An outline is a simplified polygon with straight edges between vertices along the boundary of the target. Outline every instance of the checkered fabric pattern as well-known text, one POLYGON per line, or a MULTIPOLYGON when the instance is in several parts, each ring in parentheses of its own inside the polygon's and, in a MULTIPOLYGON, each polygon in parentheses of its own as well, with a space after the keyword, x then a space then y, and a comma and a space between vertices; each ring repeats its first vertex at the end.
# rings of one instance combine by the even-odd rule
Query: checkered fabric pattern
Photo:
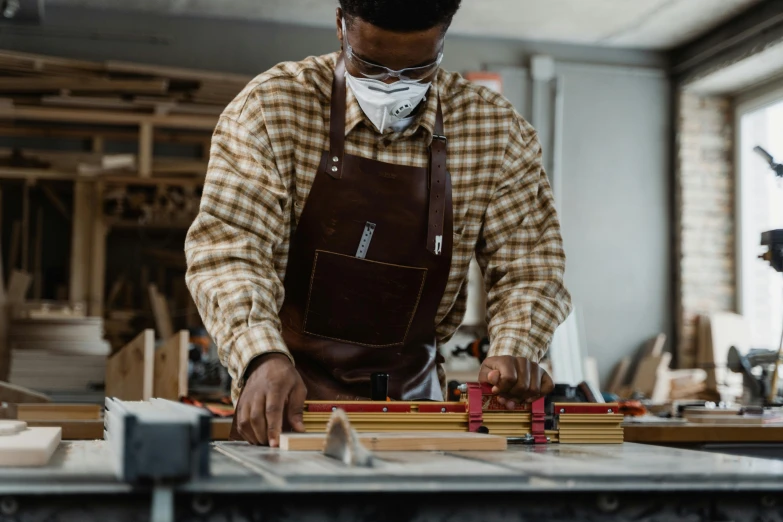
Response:
MULTIPOLYGON (((401 133, 390 130, 381 135, 364 114, 349 87, 346 112, 346 153, 385 162, 426 168, 435 121, 437 98, 433 93, 440 93, 448 144, 448 167, 453 183, 454 245, 450 276, 434 325, 439 342, 446 342, 460 325, 466 309, 467 273, 474 254, 485 276, 491 356, 512 355, 539 361, 548 348, 554 330, 571 311, 571 297, 564 285, 565 255, 551 189, 542 166, 541 149, 536 132, 501 95, 465 80, 458 74, 440 70, 414 123, 401 133)), ((207 328, 219 348, 221 360, 233 378, 232 398, 236 401, 248 363, 259 354, 278 351, 291 357, 282 338, 278 314, 284 299, 283 282, 291 240, 324 151, 328 149, 331 85, 338 52, 297 62, 282 63, 253 79, 224 110, 214 131, 209 164, 199 213, 186 238, 187 283, 207 328)))

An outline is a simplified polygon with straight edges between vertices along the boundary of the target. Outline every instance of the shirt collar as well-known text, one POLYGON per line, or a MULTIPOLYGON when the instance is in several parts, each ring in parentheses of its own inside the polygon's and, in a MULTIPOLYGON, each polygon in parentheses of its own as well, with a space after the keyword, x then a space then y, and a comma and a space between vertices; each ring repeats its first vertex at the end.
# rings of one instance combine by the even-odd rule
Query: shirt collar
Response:
MULTIPOLYGON (((437 95, 442 71, 439 71, 422 103, 424 107, 419 107, 417 117, 404 132, 387 132, 383 136, 391 141, 411 137, 422 127, 425 132, 427 146, 431 143, 436 121, 438 96, 437 95)), ((346 86, 347 95, 346 102, 346 112, 345 135, 347 136, 358 124, 363 122, 367 127, 375 131, 375 127, 363 111, 350 87, 346 86)))

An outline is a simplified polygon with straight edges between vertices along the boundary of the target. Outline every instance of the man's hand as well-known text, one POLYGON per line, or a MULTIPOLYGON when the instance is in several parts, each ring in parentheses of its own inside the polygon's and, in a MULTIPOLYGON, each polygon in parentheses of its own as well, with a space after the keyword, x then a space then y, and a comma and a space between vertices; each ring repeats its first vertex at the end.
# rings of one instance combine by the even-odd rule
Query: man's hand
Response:
POLYGON ((307 390, 300 376, 291 363, 287 356, 277 353, 272 353, 257 357, 248 369, 249 374, 236 408, 237 420, 237 429, 242 438, 253 445, 264 445, 268 444, 272 447, 278 447, 279 437, 285 420, 287 427, 299 432, 304 432, 303 411, 307 390))
POLYGON ((492 393, 498 394, 498 402, 505 404, 508 409, 513 410, 517 404, 524 402, 530 403, 552 392, 554 388, 554 384, 550 376, 537 364, 523 357, 503 356, 487 357, 482 364, 479 374, 479 382, 493 384, 492 393))

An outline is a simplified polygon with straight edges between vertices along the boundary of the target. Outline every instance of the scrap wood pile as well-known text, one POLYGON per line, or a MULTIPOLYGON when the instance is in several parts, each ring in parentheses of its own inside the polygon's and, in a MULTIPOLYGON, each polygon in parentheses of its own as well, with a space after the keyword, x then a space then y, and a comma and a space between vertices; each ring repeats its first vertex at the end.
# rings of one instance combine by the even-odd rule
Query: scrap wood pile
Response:
POLYGON ((606 392, 617 396, 621 400, 642 399, 654 404, 664 403, 675 400, 699 399, 706 393, 708 384, 706 371, 698 368, 671 369, 672 353, 664 350, 667 339, 666 334, 659 334, 648 342, 640 352, 635 364, 631 356, 623 357, 616 365, 606 392))

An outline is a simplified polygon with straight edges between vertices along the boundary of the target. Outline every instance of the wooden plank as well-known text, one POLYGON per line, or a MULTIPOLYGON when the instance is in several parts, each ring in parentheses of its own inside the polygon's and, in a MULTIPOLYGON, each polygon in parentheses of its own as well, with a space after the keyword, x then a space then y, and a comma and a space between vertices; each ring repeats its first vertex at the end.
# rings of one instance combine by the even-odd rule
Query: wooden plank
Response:
POLYGON ((18 270, 13 270, 10 277, 7 295, 7 301, 9 305, 19 304, 25 301, 32 279, 31 275, 29 273, 18 270))
POLYGON ((0 382, 0 402, 15 403, 46 403, 50 402, 50 398, 43 394, 24 387, 11 384, 7 382, 0 382))
POLYGON ((671 359, 671 353, 666 352, 658 356, 649 356, 642 359, 639 364, 632 385, 633 390, 639 392, 652 399, 653 397, 660 399, 662 395, 668 398, 668 381, 666 373, 668 369, 671 359))
POLYGON ((90 252, 91 244, 90 244, 92 216, 96 205, 93 199, 93 186, 87 181, 76 181, 74 185, 73 212, 71 242, 69 288, 69 297, 71 302, 78 302, 87 303, 89 295, 89 278, 91 257, 90 252))
POLYGON ((29 215, 30 197, 29 195, 30 181, 27 179, 23 185, 22 206, 22 221, 21 244, 21 256, 22 254, 21 264, 22 270, 29 272, 29 215))
POLYGON ((133 401, 149 400, 153 395, 154 369, 154 355, 155 343, 154 330, 147 329, 112 356, 108 358, 106 369, 106 396, 122 400, 133 401))
POLYGON ((62 431, 61 440, 102 440, 104 433, 104 421, 95 419, 91 420, 64 420, 60 419, 48 420, 33 420, 26 420, 29 427, 59 427, 62 431))
POLYGON ((152 174, 152 164, 154 137, 152 124, 144 122, 140 126, 138 153, 139 176, 149 178, 152 174))
POLYGON ((25 107, 15 106, 11 108, 0 107, 0 118, 9 118, 23 120, 80 123, 106 124, 111 125, 140 125, 145 122, 161 127, 189 129, 211 131, 215 128, 218 118, 211 116, 175 115, 161 116, 157 115, 73 109, 63 109, 47 107, 25 107))
MULTIPOLYGON (((371 451, 503 451, 507 449, 507 437, 473 433, 443 433, 433 432, 429 433, 359 433, 359 440, 371 451)), ((314 433, 285 433, 280 435, 280 449, 284 451, 322 451, 326 440, 326 434, 314 433)))
POLYGON ((26 421, 31 420, 43 421, 50 420, 101 420, 102 406, 99 404, 75 404, 53 403, 21 403, 17 405, 17 419, 26 421))
POLYGON ((186 329, 172 336, 156 350, 154 368, 154 397, 172 400, 176 401, 188 395, 188 365, 189 333, 186 329))
POLYGON ((42 269, 43 247, 43 208, 39 205, 36 214, 36 229, 34 249, 33 278, 33 300, 41 300, 43 289, 43 274, 42 269))
POLYGON ((0 436, 0 466, 9 467, 43 466, 47 464, 61 441, 61 429, 52 427, 44 428, 32 427, 24 430, 17 434, 0 436))
POLYGON ((783 426, 724 426, 702 425, 655 425, 633 424, 624 424, 624 434, 625 442, 648 443, 758 443, 766 442, 779 444, 783 439, 783 426))
POLYGON ((112 72, 127 73, 185 80, 202 81, 212 81, 223 84, 237 84, 243 86, 252 80, 252 76, 219 72, 197 70, 182 68, 141 64, 118 61, 108 61, 104 63, 105 70, 112 72))
POLYGON ((103 317, 106 261, 106 241, 107 227, 104 220, 103 209, 103 199, 105 187, 103 183, 97 182, 94 188, 94 213, 92 217, 90 276, 89 288, 90 302, 89 312, 92 316, 103 317))
POLYGON ((104 92, 162 94, 168 91, 168 82, 163 79, 117 79, 90 77, 53 77, 24 78, 16 77, 0 77, 0 92, 55 92, 63 90, 78 92, 104 92))
POLYGON ((617 364, 614 369, 607 391, 613 394, 617 394, 625 382, 631 365, 631 357, 623 357, 617 364))
POLYGON ((150 301, 155 320, 156 328, 160 339, 167 339, 173 336, 174 332, 166 298, 159 292, 155 284, 150 284, 148 288, 150 301))

